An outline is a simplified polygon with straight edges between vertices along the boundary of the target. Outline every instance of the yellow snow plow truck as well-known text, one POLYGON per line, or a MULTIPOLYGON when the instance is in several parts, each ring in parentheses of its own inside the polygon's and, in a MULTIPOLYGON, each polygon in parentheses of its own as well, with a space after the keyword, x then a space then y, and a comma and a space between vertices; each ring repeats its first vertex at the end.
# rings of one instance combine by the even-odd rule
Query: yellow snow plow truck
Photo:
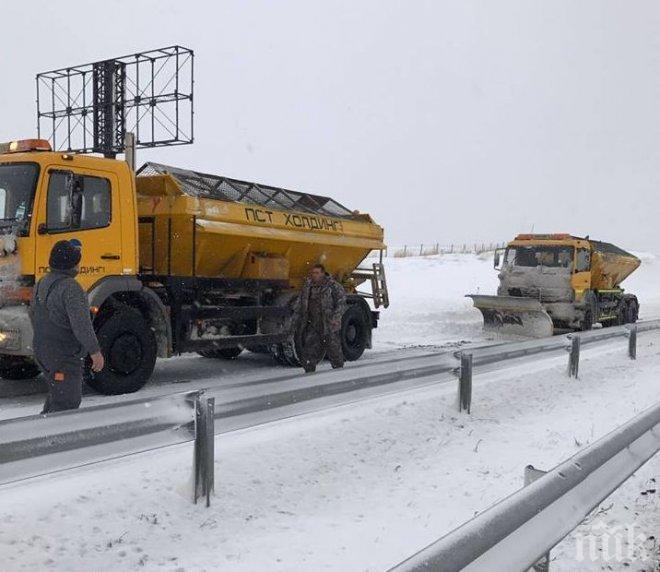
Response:
POLYGON ((468 295, 483 315, 485 328, 532 337, 545 337, 562 330, 590 330, 595 323, 610 326, 636 322, 640 304, 635 296, 624 292, 620 284, 640 266, 640 260, 635 256, 611 244, 564 234, 520 234, 503 249, 495 251, 494 266, 499 272, 499 285, 497 295, 468 295))
POLYGON ((245 349, 271 353, 280 361, 296 366, 301 348, 291 317, 291 304, 299 292, 311 264, 320 263, 345 286, 349 298, 340 333, 346 360, 356 360, 371 343, 371 330, 377 325, 378 309, 389 305, 382 259, 364 269, 358 268, 372 250, 383 250, 383 229, 368 216, 348 209, 332 199, 148 162, 136 174, 125 161, 89 155, 54 152, 45 140, 26 140, 0 145, 0 377, 14 379, 32 377, 38 372, 31 358, 32 332, 28 312, 33 286, 47 272, 50 249, 59 240, 79 241, 83 251, 78 280, 87 292, 95 328, 106 359, 106 367, 100 374, 88 374, 88 383, 102 393, 113 394, 137 391, 151 376, 156 359, 193 351, 209 358, 234 358, 245 349), (357 291, 362 283, 371 284, 370 292, 357 291))

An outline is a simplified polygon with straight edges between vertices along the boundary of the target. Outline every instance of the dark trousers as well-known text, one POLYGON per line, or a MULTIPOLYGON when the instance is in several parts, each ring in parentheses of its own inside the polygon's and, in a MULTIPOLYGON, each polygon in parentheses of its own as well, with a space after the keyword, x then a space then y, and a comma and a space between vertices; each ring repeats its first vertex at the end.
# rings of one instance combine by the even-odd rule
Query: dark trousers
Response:
POLYGON ((303 350, 302 362, 303 368, 307 371, 314 371, 317 365, 326 355, 330 361, 333 368, 341 368, 344 364, 344 357, 339 332, 332 332, 327 334, 318 332, 316 328, 310 325, 305 329, 303 343, 304 352, 303 350))
POLYGON ((57 368, 48 369, 40 361, 38 363, 45 377, 48 387, 48 394, 41 413, 48 413, 60 411, 76 409, 80 406, 82 394, 83 369, 81 360, 77 360, 66 364, 57 368))

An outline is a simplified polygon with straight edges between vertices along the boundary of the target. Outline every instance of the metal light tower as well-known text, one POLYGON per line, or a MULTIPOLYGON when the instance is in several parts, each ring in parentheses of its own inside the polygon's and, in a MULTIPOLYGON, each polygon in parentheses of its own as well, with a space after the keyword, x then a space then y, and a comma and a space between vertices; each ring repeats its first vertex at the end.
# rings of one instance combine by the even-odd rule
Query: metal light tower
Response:
POLYGON ((134 148, 146 148, 189 144, 193 142, 193 120, 194 52, 178 45, 41 73, 36 76, 38 133, 40 137, 48 138, 54 149, 70 152, 99 153, 107 157, 114 157, 126 150, 126 134, 134 134, 134 148))

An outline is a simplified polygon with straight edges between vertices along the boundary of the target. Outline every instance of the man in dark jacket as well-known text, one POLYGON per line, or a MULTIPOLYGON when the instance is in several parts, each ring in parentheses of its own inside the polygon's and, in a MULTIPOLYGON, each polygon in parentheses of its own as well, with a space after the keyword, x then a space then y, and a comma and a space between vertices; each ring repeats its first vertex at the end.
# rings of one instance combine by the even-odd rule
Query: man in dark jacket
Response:
POLYGON ((340 334, 343 314, 346 308, 346 296, 344 288, 327 273, 323 265, 317 264, 312 267, 309 278, 304 285, 297 303, 298 325, 300 334, 302 338, 302 349, 301 362, 306 372, 310 373, 315 371, 317 365, 323 358, 327 354, 333 368, 342 368, 344 363, 340 334))
POLYGON ((34 334, 33 347, 35 360, 45 375, 48 385, 48 395, 41 413, 46 413, 78 408, 81 402, 82 390, 83 362, 88 354, 91 358, 93 371, 98 372, 103 369, 104 361, 92 324, 87 296, 75 279, 81 257, 80 249, 68 241, 59 241, 53 246, 49 260, 50 272, 35 286, 31 308, 31 317, 34 334))

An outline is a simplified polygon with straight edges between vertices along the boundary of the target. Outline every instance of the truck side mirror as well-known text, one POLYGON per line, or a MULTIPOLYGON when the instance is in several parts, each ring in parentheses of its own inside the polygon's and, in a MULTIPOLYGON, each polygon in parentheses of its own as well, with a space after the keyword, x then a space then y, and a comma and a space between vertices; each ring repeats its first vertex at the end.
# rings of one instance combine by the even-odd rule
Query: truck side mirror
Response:
POLYGON ((591 258, 589 250, 585 249, 578 249, 577 251, 575 268, 575 272, 585 272, 589 270, 591 266, 591 258))
POLYGON ((66 185, 69 192, 70 206, 70 220, 72 229, 77 229, 81 227, 83 196, 82 195, 82 182, 80 178, 76 177, 70 172, 67 176, 66 185))
POLYGON ((500 253, 499 249, 498 251, 497 249, 494 254, 494 265, 493 265, 495 269, 499 269, 501 260, 500 253))

